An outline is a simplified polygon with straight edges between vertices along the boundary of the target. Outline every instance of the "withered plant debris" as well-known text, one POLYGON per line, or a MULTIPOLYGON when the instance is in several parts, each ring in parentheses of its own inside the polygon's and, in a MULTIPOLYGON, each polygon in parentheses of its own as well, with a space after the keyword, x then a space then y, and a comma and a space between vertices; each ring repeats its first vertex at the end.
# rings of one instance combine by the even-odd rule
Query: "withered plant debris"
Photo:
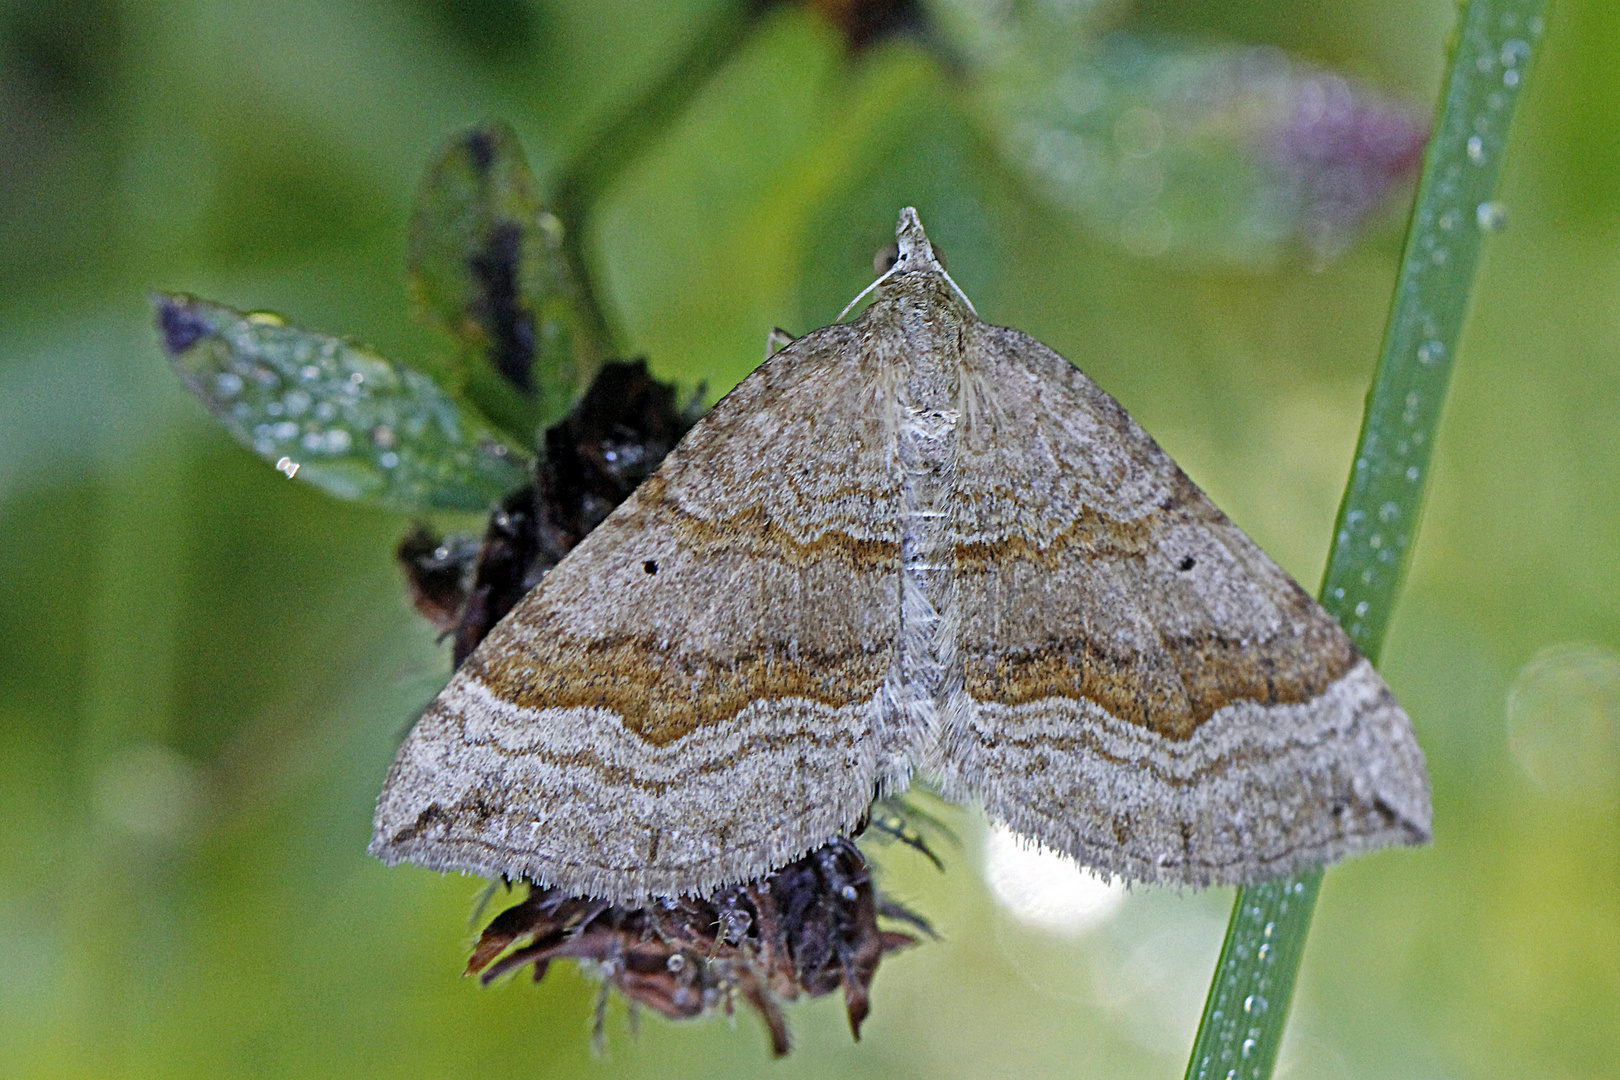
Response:
POLYGON ((922 38, 931 36, 932 28, 925 5, 916 0, 810 0, 808 5, 833 24, 843 35, 847 48, 853 53, 859 53, 872 48, 892 37, 909 37, 922 38))
POLYGON ((442 633, 449 633, 457 627, 472 581, 473 570, 480 552, 480 545, 476 538, 465 536, 436 537, 418 522, 400 542, 395 554, 404 571, 411 600, 417 611, 442 633))
POLYGON ((481 547, 466 538, 439 539, 418 524, 401 544, 398 553, 414 603, 437 628, 454 633, 454 663, 458 667, 501 617, 652 472, 701 414, 699 398, 679 407, 674 386, 651 377, 643 360, 603 364, 586 393, 565 418, 544 433, 534 483, 511 492, 491 513, 481 547), (443 621, 444 611, 455 611, 447 626, 443 621))
MULTIPOLYGON (((608 988, 673 1019, 690 1018, 721 1008, 730 1014, 739 998, 762 1015, 776 1055, 788 1053, 790 1036, 779 1002, 842 990, 854 1037, 870 1009, 870 986, 882 955, 934 934, 924 919, 876 891, 865 859, 852 840, 840 837, 757 881, 720 890, 705 898, 662 899, 649 906, 625 906, 528 884, 529 896, 488 923, 466 969, 488 981, 528 964, 539 982, 555 957, 594 962, 608 988), (879 917, 907 926, 913 933, 879 927, 879 917)), ((700 415, 698 400, 678 408, 675 388, 652 377, 641 360, 605 363, 570 415, 544 433, 534 482, 510 493, 491 513, 482 542, 466 536, 440 538, 418 523, 399 545, 397 553, 416 610, 454 641, 454 663, 458 667, 502 616, 651 473, 700 415)), ((927 839, 950 831, 904 799, 893 797, 875 803, 865 826, 873 838, 898 840, 940 865, 927 839)), ((597 1008, 598 1039, 604 1013, 597 1008)))
POLYGON ((645 907, 618 906, 531 885, 528 898, 498 915, 485 930, 469 962, 466 974, 481 974, 484 983, 529 964, 536 982, 543 978, 552 959, 566 957, 595 962, 606 986, 672 1019, 692 1018, 722 1008, 730 1015, 738 998, 757 1011, 767 1026, 774 1054, 785 1055, 791 1045, 780 1003, 803 994, 814 998, 842 989, 852 1033, 857 1040, 870 1007, 870 984, 883 954, 917 943, 912 933, 879 929, 880 914, 930 935, 926 922, 901 906, 879 900, 863 856, 852 841, 839 838, 755 883, 720 890, 706 899, 676 898, 645 907))

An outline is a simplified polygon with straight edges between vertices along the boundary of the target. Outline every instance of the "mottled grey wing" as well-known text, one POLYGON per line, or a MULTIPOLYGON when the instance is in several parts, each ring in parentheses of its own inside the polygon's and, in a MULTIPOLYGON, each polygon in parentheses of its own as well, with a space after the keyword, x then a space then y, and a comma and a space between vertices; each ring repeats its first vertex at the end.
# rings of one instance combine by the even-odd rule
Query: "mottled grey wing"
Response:
POLYGON ((892 429, 894 373, 868 365, 849 326, 815 332, 769 359, 697 425, 660 468, 495 628, 426 712, 402 748, 379 801, 372 851, 387 860, 505 875, 618 901, 709 890, 762 875, 856 825, 879 789, 909 773, 903 734, 884 730, 878 692, 891 667, 898 624, 899 480, 892 429))
POLYGON ((1406 715, 1334 620, 1224 516, 1117 404, 1063 358, 1020 332, 985 326, 963 372, 953 505, 961 683, 946 706, 937 766, 947 795, 979 797, 993 818, 1087 865, 1131 879, 1190 885, 1245 882, 1385 844, 1426 840, 1431 822, 1426 772, 1406 715))

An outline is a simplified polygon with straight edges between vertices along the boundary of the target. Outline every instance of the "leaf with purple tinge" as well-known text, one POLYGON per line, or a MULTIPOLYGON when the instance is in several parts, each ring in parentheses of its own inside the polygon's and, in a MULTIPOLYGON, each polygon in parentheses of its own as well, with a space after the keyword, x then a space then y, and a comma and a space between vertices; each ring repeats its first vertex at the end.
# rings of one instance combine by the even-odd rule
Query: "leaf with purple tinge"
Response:
POLYGON ((1015 8, 976 0, 944 0, 935 7, 969 62, 975 103, 1001 152, 1047 200, 1137 255, 1167 254, 1261 266, 1290 250, 1304 249, 1319 259, 1334 255, 1417 169, 1426 137, 1426 124, 1417 111, 1332 73, 1292 60, 1274 48, 1191 43, 1117 33, 1098 38, 1096 26, 1114 4, 1079 4, 1074 13, 1058 13, 1048 5, 1015 8))
POLYGON ((152 300, 161 343, 184 386, 201 400, 233 435, 290 477, 309 481, 338 498, 362 500, 401 512, 482 511, 529 479, 525 455, 505 442, 473 409, 457 403, 425 375, 392 362, 356 343, 290 326, 274 315, 250 314, 181 294, 156 294, 152 300))
POLYGON ((517 136, 504 122, 486 122, 452 136, 426 171, 418 192, 410 229, 409 264, 411 290, 419 316, 447 332, 457 348, 451 364, 452 389, 468 399, 527 446, 539 430, 562 417, 589 381, 594 360, 577 310, 578 292, 561 250, 563 224, 543 206, 517 136))

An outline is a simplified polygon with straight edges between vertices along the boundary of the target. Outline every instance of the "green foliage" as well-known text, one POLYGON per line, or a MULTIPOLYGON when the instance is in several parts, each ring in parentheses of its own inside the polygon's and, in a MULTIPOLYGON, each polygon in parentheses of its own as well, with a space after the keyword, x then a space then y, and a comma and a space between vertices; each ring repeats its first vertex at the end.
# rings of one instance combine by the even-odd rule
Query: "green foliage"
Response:
MULTIPOLYGON (((145 294, 155 284, 267 306, 413 361, 447 349, 408 317, 400 270, 417 177, 447 136, 488 115, 510 118, 595 295, 615 327, 615 355, 646 355, 657 375, 722 392, 759 362, 766 330, 819 326, 864 286, 899 205, 916 205, 985 319, 1035 333, 1114 393, 1232 518, 1300 580, 1320 580, 1400 257, 1399 235, 1376 221, 1331 261, 1290 255, 1243 273, 1179 248, 1138 259, 1006 156, 957 24, 938 28, 962 64, 909 35, 852 54, 835 26, 807 6, 706 0, 530 0, 321 2, 20 0, 0 9, 0 828, 0 1075, 22 1077, 462 1078, 540 1069, 550 1078, 715 1079, 759 1075, 762 1039, 748 1019, 682 1026, 608 1007, 606 1062, 589 1051, 594 984, 568 970, 483 991, 453 975, 466 961, 465 919, 481 882, 380 865, 364 853, 374 798, 405 725, 445 679, 447 653, 404 599, 392 552, 406 521, 290 482, 215 431, 157 354, 145 294)), ((1592 1077, 1620 1075, 1620 845, 1616 844, 1615 745, 1579 731, 1613 732, 1612 712, 1582 704, 1620 691, 1620 290, 1619 7, 1608 0, 1559 2, 1515 128, 1501 193, 1511 224, 1486 247, 1427 481, 1421 536, 1380 666, 1415 721, 1435 785, 1436 843, 1347 861, 1325 878, 1276 1073, 1296 1077, 1592 1077)), ((942 938, 884 964, 859 1046, 835 1001, 794 1007, 795 1055, 770 1071, 790 1077, 1169 1077, 1183 1067, 1232 896, 1131 889, 1104 915, 1055 927, 999 898, 991 850, 972 815, 947 813, 964 846, 938 846, 947 874, 901 844, 881 852, 884 888, 931 917, 942 938)), ((1224 0, 1217 4, 1089 4, 1137 41, 1264 43, 1402 101, 1433 102, 1457 8, 1452 0, 1224 0)), ((1076 872, 1045 864, 1039 899, 1061 916, 1084 891, 1076 872)), ((985 0, 987 12, 1078 10, 1077 2, 985 0)))
POLYGON ((1413 172, 1425 137, 1418 118, 1404 106, 1331 73, 1290 59, 1278 50, 1123 33, 1101 34, 1113 4, 995 5, 976 0, 943 2, 970 61, 970 100, 1009 163, 1056 206, 1135 254, 1159 255, 1173 250, 1184 258, 1254 265, 1273 261, 1290 250, 1306 249, 1322 257, 1340 251, 1394 186, 1413 172))
POLYGON ((543 204, 516 135, 506 123, 489 122, 467 130, 450 139, 423 177, 411 223, 409 255, 410 284, 421 317, 445 330, 457 347, 451 367, 455 389, 502 425, 522 445, 532 444, 536 432, 564 416, 588 381, 595 362, 577 311, 578 290, 562 252, 563 225, 543 204))
MULTIPOLYGON (((1433 448, 1479 260, 1482 234, 1500 230, 1502 209, 1493 200, 1501 173, 1507 130, 1529 73, 1530 59, 1544 29, 1544 0, 1469 0, 1452 54, 1434 137, 1430 139, 1381 352, 1321 591, 1321 599, 1368 657, 1377 660, 1411 553, 1433 448)), ((1270 1076, 1281 1041, 1322 875, 1319 870, 1240 889, 1187 1070, 1187 1080, 1264 1080, 1270 1076)))
POLYGON ((241 313, 224 306, 181 295, 155 297, 156 320, 166 350, 181 381, 238 440, 291 477, 305 480, 340 498, 362 500, 402 512, 483 511, 525 480, 524 455, 508 444, 473 410, 452 400, 428 378, 345 340, 292 327, 274 315, 241 313))

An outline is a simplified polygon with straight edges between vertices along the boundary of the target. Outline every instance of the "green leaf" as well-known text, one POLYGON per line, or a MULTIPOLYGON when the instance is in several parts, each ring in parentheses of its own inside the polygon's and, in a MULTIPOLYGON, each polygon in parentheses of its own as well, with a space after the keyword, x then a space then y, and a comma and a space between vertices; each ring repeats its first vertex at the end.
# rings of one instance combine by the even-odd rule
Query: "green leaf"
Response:
POLYGON ((562 224, 543 205, 516 134, 506 124, 490 121, 452 137, 427 171, 418 193, 410 229, 409 264, 412 293, 420 316, 447 332, 457 345, 452 374, 458 391, 525 444, 532 443, 538 430, 562 418, 589 380, 595 361, 579 310, 579 292, 562 251, 562 224))
MULTIPOLYGON (((971 100, 1001 153, 1048 201, 1137 255, 1166 254, 1260 266, 1291 249, 1305 248, 1320 257, 1340 250, 1393 189, 1416 169, 1426 134, 1420 118, 1409 109, 1333 74, 1287 58, 1274 49, 1095 33, 1110 5, 1006 5, 954 22, 972 73, 971 100)), ((983 0, 949 0, 938 5, 942 11, 979 9, 983 0)))
POLYGON ((152 301, 162 344, 183 384, 242 442, 288 475, 312 483, 338 498, 366 501, 401 512, 452 511, 480 512, 529 479, 523 454, 504 443, 487 422, 468 407, 456 403, 428 377, 342 339, 289 326, 274 315, 245 313, 189 296, 157 294, 152 301))
MULTIPOLYGON (((1543 30, 1544 0, 1472 0, 1462 14, 1461 31, 1449 65, 1435 136, 1428 147, 1386 332, 1320 596, 1367 656, 1377 660, 1412 547, 1434 442, 1475 276, 1483 235, 1501 227, 1501 209, 1491 200, 1501 172, 1507 130, 1527 79, 1531 53, 1543 30)), ((1321 869, 1240 889, 1185 1076, 1190 1080, 1264 1080, 1272 1074, 1322 873, 1321 869)))

